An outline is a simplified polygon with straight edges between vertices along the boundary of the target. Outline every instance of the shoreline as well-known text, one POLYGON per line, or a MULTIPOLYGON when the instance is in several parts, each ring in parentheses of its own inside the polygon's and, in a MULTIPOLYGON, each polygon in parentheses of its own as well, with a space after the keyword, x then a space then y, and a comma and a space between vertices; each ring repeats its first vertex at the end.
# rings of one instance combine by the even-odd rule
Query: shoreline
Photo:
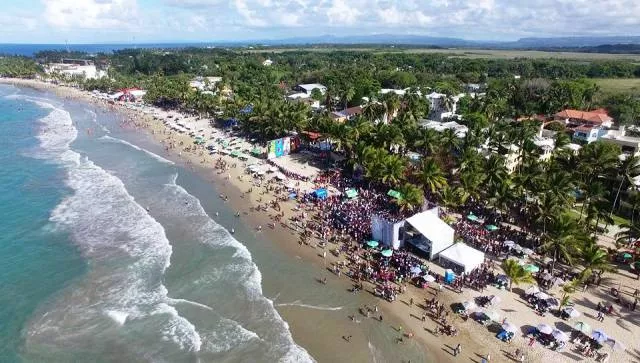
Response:
MULTIPOLYGON (((254 213, 253 210, 260 205, 259 201, 266 197, 276 197, 272 194, 266 195, 254 191, 247 199, 243 194, 250 185, 246 180, 239 180, 238 176, 247 176, 242 168, 228 169, 229 179, 213 165, 214 160, 221 157, 227 162, 238 161, 227 155, 217 156, 204 155, 170 150, 161 156, 178 163, 182 167, 189 168, 203 177, 214 186, 217 191, 228 198, 227 203, 233 209, 241 213, 240 219, 248 226, 265 226, 273 222, 270 214, 254 213), (203 156, 207 163, 202 163, 203 156)), ((109 112, 116 112, 126 117, 139 119, 134 132, 143 132, 149 135, 158 145, 163 146, 166 127, 160 120, 156 120, 150 115, 116 105, 108 105, 95 98, 92 94, 69 86, 57 85, 36 80, 6 79, 0 78, 0 84, 7 84, 52 92, 61 97, 87 102, 109 112)), ((326 260, 322 258, 315 243, 302 247, 296 242, 300 234, 278 226, 274 228, 263 228, 261 232, 264 238, 274 245, 290 258, 299 259, 319 270, 317 274, 328 277, 329 284, 345 290, 353 286, 351 279, 339 278, 329 272, 327 267, 340 260, 328 252, 326 260)), ((391 327, 403 326, 406 332, 410 326, 416 332, 422 328, 414 324, 413 319, 402 312, 401 302, 391 303, 374 297, 385 318, 385 323, 391 327)), ((415 334, 414 341, 419 343, 424 354, 435 362, 453 362, 452 356, 440 349, 439 339, 426 339, 420 334, 415 334)), ((298 329, 304 329, 303 324, 298 324, 295 320, 304 319, 304 311, 298 307, 275 304, 275 306, 291 326, 291 330, 296 342, 301 341, 298 329), (286 319, 291 317, 295 321, 290 321, 286 319)), ((335 342, 325 338, 326 343, 321 345, 323 339, 315 339, 314 345, 320 345, 322 349, 335 348, 335 342)), ((353 343, 368 345, 364 334, 354 334, 353 343)), ((291 203, 282 203, 285 219, 293 214, 291 203)), ((187 135, 172 133, 177 141, 192 142, 192 138, 187 135)), ((405 299, 425 300, 419 294, 410 292, 405 299)), ((345 312, 345 327, 353 326, 348 318, 349 313, 345 312)), ((352 355, 346 361, 354 361, 352 355)), ((367 362, 372 358, 367 354, 367 362)), ((470 342, 464 341, 468 347, 470 342)), ((300 344, 306 349, 306 344, 300 344)), ((365 358, 361 353, 359 358, 365 358)))
MULTIPOLYGON (((260 233, 272 244, 289 257, 298 259, 317 268, 319 276, 326 276, 330 284, 342 289, 348 288, 354 284, 349 278, 339 277, 328 271, 330 265, 342 260, 330 253, 323 259, 315 240, 307 246, 298 245, 299 234, 277 223, 274 229, 266 227, 272 221, 276 211, 272 208, 257 212, 256 208, 265 203, 265 199, 271 200, 278 197, 273 193, 262 193, 263 188, 254 187, 254 192, 244 193, 254 184, 241 166, 221 171, 215 168, 215 160, 221 159, 230 165, 234 163, 242 165, 240 161, 227 155, 209 156, 205 149, 203 155, 199 153, 203 148, 194 148, 195 152, 184 152, 174 148, 167 151, 162 155, 184 167, 189 168, 212 183, 217 192, 224 195, 229 206, 240 213, 240 220, 248 226, 265 226, 260 233)), ((384 323, 390 330, 402 326, 402 332, 414 334, 413 340, 432 362, 451 362, 461 359, 452 357, 451 349, 461 342, 463 348, 462 359, 478 361, 490 353, 494 361, 512 361, 508 354, 519 348, 527 352, 526 362, 537 362, 564 357, 550 350, 538 348, 532 349, 526 346, 527 339, 516 339, 509 345, 496 339, 493 334, 487 333, 486 328, 470 319, 464 323, 458 315, 453 315, 452 324, 460 331, 457 337, 433 334, 437 322, 429 317, 425 324, 418 316, 423 313, 422 302, 435 296, 435 288, 419 289, 411 285, 406 293, 399 295, 398 301, 392 303, 373 297, 385 317, 384 323), (409 300, 414 300, 418 303, 412 306, 409 300)), ((172 132, 158 119, 139 110, 105 104, 88 92, 65 86, 61 86, 33 80, 13 80, 0 78, 0 83, 11 84, 55 92, 58 96, 88 102, 109 112, 115 112, 130 119, 133 132, 143 132, 162 148, 170 137, 174 143, 192 146, 193 139, 189 135, 172 132)), ((276 308, 289 324, 295 341, 315 357, 313 351, 338 350, 330 353, 333 361, 371 361, 371 356, 361 350, 350 355, 348 360, 344 360, 345 354, 350 354, 354 345, 368 344, 362 331, 354 333, 352 343, 340 349, 335 349, 341 335, 319 339, 306 329, 304 322, 305 314, 312 314, 308 309, 293 308, 275 303, 276 308), (307 349, 310 344, 314 349, 307 349)), ((471 299, 479 293, 467 289, 461 294, 446 289, 436 296, 448 311, 451 304, 471 299)), ((296 214, 295 203, 281 202, 284 221, 296 214)), ((534 323, 540 321, 531 319, 530 309, 521 310, 521 302, 512 311, 521 315, 525 322, 534 323)), ((347 317, 351 312, 344 311, 345 323, 340 325, 340 332, 344 333, 345 327, 354 326, 347 317)), ((441 271, 440 267, 429 262, 432 271, 441 271)), ((371 285, 366 282, 364 294, 371 292, 371 285)))

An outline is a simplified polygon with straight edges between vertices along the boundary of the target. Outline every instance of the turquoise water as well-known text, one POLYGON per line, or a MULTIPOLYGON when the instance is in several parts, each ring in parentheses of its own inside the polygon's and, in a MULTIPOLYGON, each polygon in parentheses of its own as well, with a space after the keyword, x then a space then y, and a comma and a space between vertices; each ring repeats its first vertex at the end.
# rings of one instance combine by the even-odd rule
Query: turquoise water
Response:
POLYGON ((30 102, 2 97, 15 92, 14 88, 0 87, 0 174, 0 257, 2 261, 0 265, 0 355, 5 362, 18 361, 25 332, 23 328, 30 317, 42 302, 50 298, 58 291, 85 272, 86 266, 79 253, 65 233, 55 232, 51 227, 49 216, 52 210, 70 191, 64 186, 64 171, 59 166, 29 156, 39 144, 36 136, 39 128, 38 119, 46 115, 47 111, 30 102))

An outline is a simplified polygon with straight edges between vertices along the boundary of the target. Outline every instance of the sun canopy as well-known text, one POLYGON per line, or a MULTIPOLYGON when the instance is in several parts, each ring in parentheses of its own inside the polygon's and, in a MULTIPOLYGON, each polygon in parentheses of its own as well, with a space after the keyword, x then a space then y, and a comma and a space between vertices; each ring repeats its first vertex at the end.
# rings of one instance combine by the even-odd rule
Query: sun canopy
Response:
POLYGON ((313 194, 314 194, 316 198, 321 199, 326 199, 328 195, 327 190, 324 188, 321 188, 314 190, 313 194))
POLYGON ((500 229, 495 225, 487 225, 485 228, 489 231, 494 231, 500 229))
POLYGON ((484 253, 469 246, 463 243, 457 243, 443 251, 439 255, 440 259, 444 259, 457 265, 463 267, 465 274, 480 266, 484 261, 484 253))
POLYGON ((468 216, 467 214, 467 219, 471 221, 475 221, 474 222, 479 220, 479 218, 472 213, 471 212, 468 216))
POLYGON ((393 198, 401 200, 403 198, 401 193, 395 190, 391 189, 390 189, 387 194, 389 196, 393 198))
POLYGON ((453 244, 454 240, 454 229, 442 220, 434 213, 430 211, 424 211, 426 212, 419 213, 407 219, 406 222, 408 223, 420 233, 430 244, 430 254, 429 258, 432 259, 439 253, 453 244))
POLYGON ((256 147, 251 150, 251 153, 254 155, 258 155, 262 154, 262 150, 261 149, 256 147))
POLYGON ((377 241, 371 240, 367 242, 367 246, 371 247, 373 248, 378 246, 379 244, 379 242, 377 241))
POLYGON ((358 192, 354 189, 353 188, 346 190, 345 194, 348 198, 352 199, 358 196, 358 192))
POLYGON ((393 253, 393 251, 389 249, 388 249, 386 250, 385 250, 381 252, 382 256, 387 257, 391 257, 393 253))

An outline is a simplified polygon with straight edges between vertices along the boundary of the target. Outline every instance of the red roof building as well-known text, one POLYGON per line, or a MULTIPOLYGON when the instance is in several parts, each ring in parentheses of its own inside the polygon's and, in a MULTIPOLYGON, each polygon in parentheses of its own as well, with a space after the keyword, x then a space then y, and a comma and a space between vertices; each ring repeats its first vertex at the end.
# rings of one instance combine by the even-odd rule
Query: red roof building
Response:
POLYGON ((570 109, 566 109, 555 114, 554 116, 556 120, 563 120, 567 124, 574 124, 598 126, 609 128, 613 126, 613 119, 608 115, 606 110, 602 109, 598 109, 593 111, 583 111, 570 109))

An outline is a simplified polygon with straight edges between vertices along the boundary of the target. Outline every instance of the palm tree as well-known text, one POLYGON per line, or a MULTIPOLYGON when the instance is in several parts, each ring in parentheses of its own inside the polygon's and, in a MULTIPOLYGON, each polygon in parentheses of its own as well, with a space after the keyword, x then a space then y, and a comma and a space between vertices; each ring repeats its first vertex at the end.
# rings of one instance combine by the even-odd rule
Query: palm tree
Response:
POLYGON ((630 224, 624 224, 620 226, 621 230, 615 235, 616 239, 616 246, 630 246, 636 241, 640 238, 640 224, 636 223, 630 224))
POLYGON ((443 188, 447 186, 447 180, 445 177, 443 172, 433 158, 427 158, 423 160, 420 170, 417 175, 418 180, 422 183, 424 189, 427 190, 431 194, 435 194, 438 190, 443 188))
POLYGON ((410 183, 406 183, 399 187, 399 191, 403 197, 395 200, 400 209, 400 210, 408 212, 414 211, 417 207, 421 206, 424 202, 424 196, 422 190, 417 186, 410 183))
POLYGON ((422 129, 418 138, 414 144, 414 147, 421 151, 424 155, 429 156, 434 154, 439 148, 440 143, 438 134, 435 130, 431 129, 422 129))
POLYGON ((619 177, 621 180, 614 199, 609 216, 612 216, 616 205, 618 201, 623 185, 626 183, 633 185, 634 181, 633 179, 640 174, 640 157, 633 155, 635 156, 628 157, 622 162, 620 168, 618 169, 619 177))
POLYGON ((382 118, 385 113, 385 109, 382 104, 378 102, 373 101, 364 106, 362 116, 367 120, 371 122, 375 122, 382 119, 382 118))
POLYGON ((342 95, 342 100, 344 104, 344 109, 346 109, 348 107, 348 103, 351 102, 351 101, 355 95, 355 91, 353 87, 348 87, 344 92, 342 95))
POLYGON ((574 279, 562 285, 562 290, 563 292, 558 309, 558 314, 562 309, 562 308, 568 305, 569 304, 571 295, 575 293, 577 289, 578 284, 582 281, 578 279, 574 279))
POLYGON ((505 274, 510 280, 509 285, 509 292, 512 288, 513 283, 517 286, 521 284, 528 283, 534 283, 535 281, 531 273, 527 271, 514 259, 507 259, 503 261, 502 266, 501 266, 505 274))
POLYGON ((402 157, 395 155, 391 154, 386 156, 383 160, 381 167, 381 171, 382 175, 381 180, 383 183, 388 184, 392 186, 398 185, 403 178, 406 165, 405 161, 402 157))
POLYGON ((580 256, 580 263, 584 268, 580 275, 583 280, 589 278, 594 272, 601 276, 605 272, 610 272, 615 271, 615 267, 610 262, 607 250, 603 247, 598 245, 594 240, 590 240, 581 250, 580 256))
POLYGON ((552 251, 553 255, 553 259, 551 267, 551 273, 553 273, 557 261, 560 257, 570 265, 573 263, 573 255, 578 249, 578 244, 586 239, 583 231, 581 231, 576 221, 566 214, 561 214, 555 216, 552 220, 548 233, 544 233, 542 237, 543 241, 541 248, 546 251, 552 251))

